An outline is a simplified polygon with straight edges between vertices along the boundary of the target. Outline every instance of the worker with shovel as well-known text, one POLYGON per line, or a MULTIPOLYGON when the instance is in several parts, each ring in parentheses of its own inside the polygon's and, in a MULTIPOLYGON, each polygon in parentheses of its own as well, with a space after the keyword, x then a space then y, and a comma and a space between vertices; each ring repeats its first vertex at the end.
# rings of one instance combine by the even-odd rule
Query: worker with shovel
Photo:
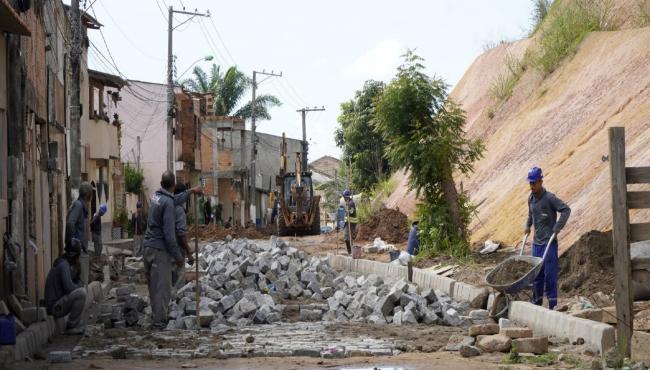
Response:
POLYGON ((344 198, 344 202, 346 210, 346 218, 344 226, 344 239, 346 246, 348 254, 352 254, 352 240, 356 231, 356 226, 358 222, 356 208, 354 201, 351 196, 351 190, 345 190, 342 194, 344 198))
MULTIPOLYGON (((528 171, 527 179, 530 185, 531 193, 528 198, 528 215, 525 227, 525 234, 529 234, 534 224, 535 230, 532 248, 532 254, 536 257, 543 257, 546 246, 553 235, 557 236, 565 225, 572 211, 565 203, 543 187, 543 174, 541 168, 534 167, 528 171), (557 213, 561 214, 558 220, 557 213)), ((542 305, 545 291, 551 310, 557 305, 558 268, 558 244, 556 239, 550 243, 548 252, 541 271, 533 283, 533 304, 542 305)))

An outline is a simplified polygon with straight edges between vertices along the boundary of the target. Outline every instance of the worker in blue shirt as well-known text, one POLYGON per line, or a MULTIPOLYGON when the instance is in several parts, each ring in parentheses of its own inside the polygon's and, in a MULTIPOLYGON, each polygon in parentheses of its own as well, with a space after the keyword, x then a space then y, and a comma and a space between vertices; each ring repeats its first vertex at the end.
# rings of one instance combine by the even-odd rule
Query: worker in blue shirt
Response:
POLYGON ((567 223, 571 210, 565 203, 543 187, 543 174, 541 168, 534 167, 528 171, 527 179, 530 185, 531 193, 528 198, 528 215, 525 225, 525 234, 529 235, 534 224, 535 230, 531 253, 536 257, 543 257, 546 246, 554 233, 556 238, 551 242, 542 270, 536 278, 533 285, 533 303, 542 306, 544 291, 548 300, 550 310, 557 306, 558 267, 558 250, 557 235, 567 223))

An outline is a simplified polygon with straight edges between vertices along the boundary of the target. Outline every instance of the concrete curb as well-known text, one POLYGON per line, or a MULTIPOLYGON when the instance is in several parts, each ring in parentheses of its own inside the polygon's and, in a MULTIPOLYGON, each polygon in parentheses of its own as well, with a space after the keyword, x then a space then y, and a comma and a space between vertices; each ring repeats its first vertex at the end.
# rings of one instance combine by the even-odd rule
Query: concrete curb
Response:
MULTIPOLYGON (((469 302, 478 309, 484 307, 488 294, 487 288, 477 288, 471 285, 456 281, 450 278, 427 272, 417 268, 413 268, 413 282, 422 288, 429 288, 439 290, 447 294, 456 300, 469 302)), ((408 279, 408 267, 362 259, 352 259, 351 257, 329 254, 328 258, 331 266, 336 269, 366 274, 374 274, 384 277, 390 277, 404 279, 408 279)))
POLYGON ((541 307, 528 302, 518 301, 510 302, 508 318, 513 321, 525 325, 534 331, 536 335, 541 335, 554 336, 562 338, 567 338, 572 342, 582 337, 591 350, 598 351, 603 355, 609 349, 615 346, 615 331, 614 327, 610 325, 576 317, 541 307))
MULTIPOLYGON (((5 346, 13 350, 14 361, 20 361, 32 356, 46 344, 49 338, 55 335, 62 334, 65 330, 65 318, 56 319, 52 316, 48 315, 45 321, 42 321, 32 324, 16 337, 16 344, 12 346, 5 346)), ((86 309, 92 304, 103 300, 105 296, 102 286, 99 282, 92 282, 86 287, 87 297, 85 308, 86 309)), ((110 279, 108 285, 110 288, 110 279)))
MULTIPOLYGON (((592 350, 602 353, 615 346, 615 330, 613 326, 607 324, 579 318, 521 301, 510 302, 509 313, 509 318, 517 323, 528 326, 538 335, 554 336, 561 338, 566 338, 572 341, 582 337, 592 350)), ((414 268, 413 273, 413 282, 422 288, 436 289, 448 294, 457 301, 470 302, 474 308, 489 307, 489 301, 493 300, 494 296, 487 288, 481 288, 414 268)), ((386 263, 360 259, 355 260, 346 256, 328 254, 328 261, 334 269, 365 274, 374 274, 384 277, 391 277, 407 279, 407 268, 386 263)))

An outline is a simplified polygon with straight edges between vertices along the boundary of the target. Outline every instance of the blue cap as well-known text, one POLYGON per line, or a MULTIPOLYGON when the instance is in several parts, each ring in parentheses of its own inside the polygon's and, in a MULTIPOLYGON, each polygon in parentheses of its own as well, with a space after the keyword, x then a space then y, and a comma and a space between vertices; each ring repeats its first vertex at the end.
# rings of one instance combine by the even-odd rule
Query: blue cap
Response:
POLYGON ((108 209, 106 204, 101 204, 99 207, 99 212, 100 216, 104 215, 107 211, 108 209))
POLYGON ((350 197, 351 195, 351 191, 346 189, 342 194, 344 197, 350 197))
POLYGON ((533 167, 528 171, 527 180, 529 183, 536 182, 542 179, 543 177, 543 173, 541 168, 537 167, 533 167))

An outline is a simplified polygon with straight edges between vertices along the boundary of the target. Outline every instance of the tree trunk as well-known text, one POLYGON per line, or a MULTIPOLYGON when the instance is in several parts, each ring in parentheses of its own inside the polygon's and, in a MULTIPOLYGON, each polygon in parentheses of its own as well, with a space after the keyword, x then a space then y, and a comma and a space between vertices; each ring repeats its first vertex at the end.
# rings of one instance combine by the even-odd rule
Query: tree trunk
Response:
POLYGON ((466 236, 465 226, 462 219, 459 201, 459 198, 451 170, 449 169, 445 175, 442 185, 443 194, 446 202, 448 205, 452 223, 455 231, 464 239, 466 236))

